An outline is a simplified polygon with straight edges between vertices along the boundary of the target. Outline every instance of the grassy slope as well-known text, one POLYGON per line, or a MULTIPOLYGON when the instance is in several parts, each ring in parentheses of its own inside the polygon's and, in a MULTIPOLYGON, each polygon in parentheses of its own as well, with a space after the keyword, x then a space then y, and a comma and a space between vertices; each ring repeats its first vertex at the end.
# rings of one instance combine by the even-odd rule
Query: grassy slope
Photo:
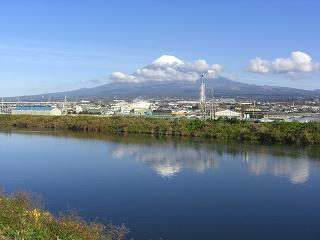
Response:
POLYGON ((78 217, 72 216, 61 216, 57 217, 46 211, 42 210, 28 194, 20 193, 12 196, 2 195, 0 197, 0 239, 3 240, 15 239, 34 240, 97 240, 119 240, 124 239, 127 231, 124 226, 119 227, 111 225, 106 226, 96 223, 87 223, 78 217))
POLYGON ((320 144, 320 123, 286 123, 282 122, 274 123, 255 123, 244 121, 225 120, 207 121, 180 119, 166 119, 144 118, 112 117, 78 116, 71 117, 71 116, 54 117, 42 116, 26 116, 0 115, 0 127, 16 127, 21 128, 73 130, 93 132, 109 132, 140 133, 164 135, 170 135, 199 137, 228 140, 243 140, 256 141, 266 143, 282 143, 305 144, 320 144))

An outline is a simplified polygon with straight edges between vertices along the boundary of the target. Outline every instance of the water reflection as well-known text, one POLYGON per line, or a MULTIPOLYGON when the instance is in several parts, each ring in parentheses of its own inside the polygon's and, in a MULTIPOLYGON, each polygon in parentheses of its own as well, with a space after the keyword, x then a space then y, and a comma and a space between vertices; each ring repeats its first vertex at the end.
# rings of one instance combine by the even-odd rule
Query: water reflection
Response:
MULTIPOLYGON (((111 157, 118 159, 134 159, 147 165, 155 171, 159 176, 167 178, 174 177, 185 170, 189 169, 197 172, 202 173, 209 169, 216 169, 221 168, 231 161, 235 161, 239 162, 252 174, 258 176, 270 174, 277 177, 284 177, 294 184, 305 184, 310 178, 310 173, 312 168, 320 169, 320 149, 318 146, 301 148, 281 145, 269 146, 255 144, 235 143, 223 143, 197 140, 144 136, 127 136, 95 134, 91 133, 61 132, 31 132, 20 132, 20 134, 33 135, 54 135, 60 138, 62 137, 67 140, 69 138, 76 138, 88 140, 95 139, 113 143, 113 147, 111 150, 111 157)), ((11 132, 5 133, 11 135, 11 132)))
POLYGON ((131 157, 137 160, 145 163, 157 172, 160 176, 165 177, 171 177, 175 176, 184 169, 192 169, 200 173, 204 172, 207 169, 217 168, 218 164, 218 161, 215 161, 214 152, 212 151, 210 152, 203 148, 192 148, 177 144, 173 145, 160 145, 157 144, 153 145, 121 145, 115 148, 112 153, 112 156, 120 159, 126 157, 131 157))
POLYGON ((249 172, 257 176, 265 174, 270 174, 277 177, 287 177, 292 184, 301 184, 305 183, 309 180, 311 168, 311 162, 315 160, 319 160, 319 158, 309 157, 309 152, 302 149, 294 149, 293 147, 277 146, 269 146, 229 144, 186 143, 179 143, 175 142, 163 143, 159 143, 152 141, 144 144, 121 144, 114 148, 112 152, 112 156, 117 159, 128 158, 134 158, 135 160, 143 162, 152 168, 158 174, 163 177, 172 177, 176 176, 184 170, 191 169, 202 174, 206 169, 216 169, 221 166, 232 160, 237 160, 244 164, 249 172))
POLYGON ((299 184, 306 183, 309 179, 311 166, 310 168, 310 160, 305 157, 292 158, 286 157, 275 157, 268 155, 262 155, 258 156, 247 151, 244 155, 244 161, 247 165, 250 172, 258 176, 269 173, 277 177, 287 177, 291 183, 295 184, 299 184))
POLYGON ((70 132, 33 132, 0 134, 1 163, 0 174, 0 183, 9 193, 21 189, 43 195, 50 211, 58 212, 76 208, 85 219, 111 219, 114 224, 126 223, 131 232, 127 239, 224 239, 319 239, 318 221, 320 214, 318 206, 320 201, 320 147, 303 148, 282 146, 269 146, 241 143, 224 143, 206 140, 166 138, 147 136, 119 136, 100 134, 70 132))

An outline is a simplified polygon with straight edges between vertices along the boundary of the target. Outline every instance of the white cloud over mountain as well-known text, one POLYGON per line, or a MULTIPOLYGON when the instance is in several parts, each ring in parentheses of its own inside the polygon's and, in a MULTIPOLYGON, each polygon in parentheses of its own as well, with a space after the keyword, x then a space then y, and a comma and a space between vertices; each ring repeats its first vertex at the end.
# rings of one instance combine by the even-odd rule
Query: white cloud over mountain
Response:
POLYGON ((312 58, 307 54, 303 52, 299 51, 294 51, 289 58, 277 58, 271 61, 259 58, 251 59, 248 68, 249 73, 250 72, 263 74, 267 74, 271 73, 273 74, 300 73, 306 73, 315 71, 320 70, 320 64, 312 62, 312 58))
POLYGON ((222 70, 222 66, 218 64, 214 64, 210 65, 204 60, 199 60, 192 62, 185 62, 173 56, 168 55, 164 55, 152 62, 151 64, 144 67, 136 70, 133 74, 127 74, 120 72, 114 72, 110 75, 112 80, 118 82, 134 82, 157 81, 179 81, 183 80, 190 81, 195 81, 199 79, 203 73, 206 73, 206 78, 216 78, 222 70))

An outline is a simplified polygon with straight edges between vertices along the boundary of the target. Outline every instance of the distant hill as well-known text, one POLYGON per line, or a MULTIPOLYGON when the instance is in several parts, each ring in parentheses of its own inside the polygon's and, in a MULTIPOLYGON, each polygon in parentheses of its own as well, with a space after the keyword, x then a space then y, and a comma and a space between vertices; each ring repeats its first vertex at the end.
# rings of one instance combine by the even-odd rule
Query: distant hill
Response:
MULTIPOLYGON (((199 92, 200 81, 193 82, 187 81, 147 81, 149 82, 137 83, 114 82, 91 88, 84 88, 72 91, 45 94, 21 97, 21 99, 28 100, 37 100, 45 98, 58 99, 62 99, 65 95, 69 98, 102 99, 120 98, 127 99, 131 99, 137 97, 144 97, 148 98, 155 97, 175 97, 198 98, 199 92)), ((205 80, 207 96, 211 96, 213 88, 213 95, 216 97, 251 98, 266 99, 295 99, 298 97, 310 98, 320 94, 320 89, 312 91, 286 87, 266 86, 260 86, 251 84, 247 84, 231 80, 223 77, 220 77, 215 79, 205 80)))

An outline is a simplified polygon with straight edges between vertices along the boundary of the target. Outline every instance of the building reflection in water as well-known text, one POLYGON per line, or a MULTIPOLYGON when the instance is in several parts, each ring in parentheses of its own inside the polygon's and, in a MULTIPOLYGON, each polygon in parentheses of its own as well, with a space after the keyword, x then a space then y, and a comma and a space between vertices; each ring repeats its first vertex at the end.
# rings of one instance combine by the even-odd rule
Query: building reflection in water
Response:
POLYGON ((187 169, 191 169, 201 173, 208 169, 215 169, 231 159, 237 159, 247 166, 248 171, 258 176, 265 174, 271 174, 277 177, 285 177, 289 179, 291 183, 296 184, 306 183, 310 177, 311 161, 307 155, 298 151, 297 154, 291 154, 287 151, 282 151, 279 147, 275 149, 267 146, 252 146, 213 144, 192 144, 166 143, 164 144, 150 143, 148 144, 121 144, 114 148, 112 152, 113 157, 121 159, 127 157, 134 158, 135 160, 143 162, 152 168, 158 174, 163 177, 173 177, 182 171, 187 169))

